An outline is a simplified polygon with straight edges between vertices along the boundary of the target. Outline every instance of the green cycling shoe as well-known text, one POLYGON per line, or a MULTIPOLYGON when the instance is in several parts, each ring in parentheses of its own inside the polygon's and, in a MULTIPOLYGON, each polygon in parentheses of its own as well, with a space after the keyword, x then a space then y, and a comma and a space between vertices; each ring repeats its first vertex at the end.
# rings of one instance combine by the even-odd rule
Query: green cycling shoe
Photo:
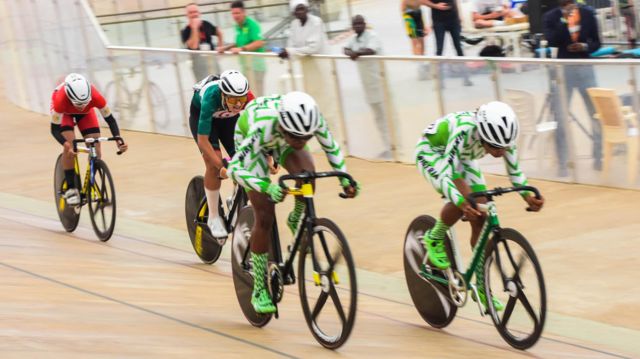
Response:
POLYGON ((449 268, 451 264, 446 251, 446 248, 444 243, 444 239, 433 239, 430 235, 431 231, 430 230, 425 233, 423 239, 423 243, 427 253, 429 261, 437 268, 441 270, 445 270, 449 268))
MULTIPOLYGON (((488 311, 488 305, 486 295, 484 289, 482 289, 478 288, 477 292, 481 302, 485 308, 487 308, 488 311)), ((503 311, 504 309, 504 305, 500 300, 493 296, 491 297, 493 304, 493 305, 496 311, 503 311)), ((472 293, 472 298, 475 302, 476 300, 475 293, 472 293)))
POLYGON ((256 313, 263 314, 271 314, 276 312, 276 308, 272 301, 270 296, 266 289, 263 289, 259 291, 252 294, 251 303, 256 313))

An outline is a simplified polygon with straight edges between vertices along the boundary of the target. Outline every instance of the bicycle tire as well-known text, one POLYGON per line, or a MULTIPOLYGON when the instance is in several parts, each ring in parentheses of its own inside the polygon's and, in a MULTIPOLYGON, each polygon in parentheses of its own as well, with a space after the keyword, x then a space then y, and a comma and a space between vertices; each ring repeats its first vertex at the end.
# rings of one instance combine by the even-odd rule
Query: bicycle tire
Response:
MULTIPOLYGON (((443 328, 449 325, 455 317, 458 307, 451 303, 448 297, 448 288, 440 283, 429 281, 420 274, 422 270, 421 266, 426 255, 426 251, 422 241, 423 236, 426 231, 434 226, 436 221, 433 217, 426 215, 420 215, 413 220, 409 226, 405 238, 403 256, 405 278, 410 295, 416 309, 424 321, 431 326, 435 328, 443 328)), ((455 269, 455 264, 451 253, 448 236, 447 237, 447 250, 453 266, 455 269)))
POLYGON ((323 347, 330 349, 336 349, 342 346, 348 339, 355 323, 357 303, 357 284, 355 268, 355 264, 345 236, 336 224, 330 220, 325 218, 315 219, 313 235, 305 237, 299 252, 300 256, 298 262, 298 281, 302 309, 308 326, 314 337, 323 347), (325 308, 329 297, 333 302, 337 316, 342 326, 337 333, 327 334, 327 329, 333 324, 326 325, 319 323, 320 315, 325 308), (322 254, 326 258, 332 254, 327 242, 327 236, 320 233, 330 233, 337 242, 337 248, 341 250, 341 258, 344 258, 344 264, 337 267, 341 272, 346 269, 349 274, 339 276, 335 264, 331 265, 332 260, 340 257, 334 256, 328 260, 323 261, 322 254), (313 266, 314 261, 321 265, 319 280, 321 290, 313 309, 311 308, 309 298, 311 289, 317 288, 315 273, 313 266), (348 311, 346 314, 338 293, 348 292, 349 298, 348 311), (344 285, 343 281, 347 276, 349 280, 348 288, 336 287, 336 285, 344 285), (310 269, 313 274, 305 275, 305 269, 310 269), (305 264, 308 259, 312 262, 308 268, 305 264), (313 245, 310 244, 309 239, 313 240, 313 245), (327 268, 322 268, 322 262, 327 268))
MULTIPOLYGON (((232 269, 234 286, 239 305, 245 317, 251 325, 258 327, 262 327, 268 324, 273 315, 256 313, 251 302, 251 298, 253 290, 253 277, 251 265, 249 261, 250 257, 245 258, 245 254, 250 255, 247 251, 249 251, 251 230, 254 224, 254 216, 252 206, 245 206, 240 212, 233 234, 231 255, 232 259, 232 269)), ((273 258, 271 253, 269 257, 273 258)))
POLYGON ((56 207, 56 211, 63 227, 67 232, 72 232, 77 228, 80 217, 80 206, 71 206, 67 205, 63 195, 66 188, 66 182, 63 168, 62 167, 62 153, 57 158, 54 170, 54 198, 56 207))
POLYGON ((533 346, 540 339, 546 319, 546 291, 541 266, 532 247, 522 234, 512 228, 502 228, 498 234, 499 238, 497 245, 491 242, 487 246, 484 271, 485 279, 485 293, 491 293, 492 278, 490 271, 492 264, 496 263, 495 269, 499 272, 501 277, 510 274, 505 272, 504 268, 513 268, 514 272, 507 283, 506 288, 503 284, 495 293, 506 293, 508 300, 500 318, 500 312, 496 311, 492 300, 487 300, 488 310, 496 328, 501 336, 508 344, 517 349, 524 350, 533 346), (535 276, 538 282, 538 297, 536 301, 535 288, 530 282, 525 287, 522 282, 522 271, 525 257, 533 265, 535 276), (523 307, 525 312, 533 323, 532 333, 524 336, 520 334, 526 334, 522 324, 528 320, 521 320, 523 316, 519 312, 514 315, 518 301, 523 307), (518 245, 522 249, 523 253, 517 261, 519 265, 515 264, 513 243, 518 245), (515 321, 517 328, 511 329, 506 327, 515 321), (532 304, 539 304, 539 310, 537 314, 532 304), (497 266, 497 258, 500 258, 501 266, 497 266), (500 247, 504 248, 503 254, 499 252, 500 247), (528 295, 525 295, 524 288, 528 289, 528 295))
POLYGON ((201 203, 205 199, 204 184, 204 180, 203 176, 194 176, 191 180, 188 186, 185 198, 185 216, 189 237, 195 252, 202 262, 206 264, 213 264, 218 260, 222 251, 222 247, 218 243, 211 235, 208 229, 201 225, 198 225, 198 213, 201 203))
POLYGON ((91 222, 95 233, 98 237, 100 241, 107 242, 111 237, 115 228, 116 212, 116 194, 112 176, 105 162, 97 158, 94 163, 94 185, 88 184, 89 192, 87 198, 91 222), (107 220, 105 216, 105 209, 111 208, 111 217, 107 220), (97 218, 99 216, 101 219, 99 222, 97 218), (99 225, 101 221, 102 229, 99 225))

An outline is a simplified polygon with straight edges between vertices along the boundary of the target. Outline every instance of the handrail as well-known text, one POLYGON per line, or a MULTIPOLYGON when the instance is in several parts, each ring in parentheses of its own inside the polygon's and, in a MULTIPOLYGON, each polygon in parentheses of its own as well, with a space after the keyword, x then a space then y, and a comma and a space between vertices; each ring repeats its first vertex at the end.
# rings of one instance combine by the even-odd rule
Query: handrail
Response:
MULTIPOLYGON (((178 15, 171 15, 152 17, 139 18, 135 19, 127 20, 122 20, 100 23, 103 25, 108 25, 121 24, 135 22, 147 21, 168 19, 177 18, 184 18, 184 14, 180 14, 178 15)), ((253 7, 245 7, 246 10, 256 9, 257 8, 261 9, 270 7, 283 6, 288 4, 286 3, 279 3, 275 4, 271 4, 253 7)), ((201 14, 208 14, 225 13, 229 11, 227 8, 223 10, 219 10, 205 11, 201 12, 201 14)), ((110 16, 116 16, 115 14, 110 16)))
MULTIPOLYGON (((576 65, 640 65, 640 59, 599 59, 595 60, 587 59, 557 59, 535 58, 512 58, 499 57, 495 58, 471 56, 462 57, 452 56, 384 56, 372 55, 360 57, 358 61, 367 60, 406 61, 422 61, 429 60, 435 62, 483 62, 506 63, 530 64, 549 65, 553 64, 576 65)), ((210 51, 179 49, 126 46, 119 46, 111 45, 106 48, 110 50, 128 51, 163 52, 169 53, 202 54, 221 55, 216 51, 210 51)), ((332 59, 349 59, 348 56, 338 54, 332 55, 317 55, 309 55, 304 57, 332 59)), ((243 55, 263 57, 277 57, 276 53, 240 52, 239 54, 243 55)), ((227 52, 224 54, 231 54, 227 52)))
MULTIPOLYGON (((97 15, 93 15, 97 18, 107 17, 122 16, 142 14, 152 12, 156 12, 176 10, 185 8, 185 6, 176 6, 172 7, 160 8, 134 11, 120 13, 116 13, 97 15)), ((203 7, 213 5, 219 5, 228 4, 234 2, 231 0, 226 0, 228 1, 223 1, 203 3, 198 4, 198 6, 203 7)), ((262 6, 245 7, 245 9, 259 8, 268 6, 281 5, 288 5, 288 1, 276 4, 270 4, 262 6)))
POLYGON ((111 45, 104 31, 98 22, 87 0, 80 0, 79 2, 87 15, 90 21, 102 43, 105 48, 107 48, 111 45))

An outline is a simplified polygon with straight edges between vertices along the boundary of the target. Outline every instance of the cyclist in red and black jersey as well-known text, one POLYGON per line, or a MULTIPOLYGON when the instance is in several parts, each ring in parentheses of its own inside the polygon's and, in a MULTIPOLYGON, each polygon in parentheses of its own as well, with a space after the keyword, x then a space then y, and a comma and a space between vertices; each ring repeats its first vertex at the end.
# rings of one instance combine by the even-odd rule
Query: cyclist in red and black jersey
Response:
MULTIPOLYGON (((76 154, 73 150, 72 142, 75 138, 74 127, 77 123, 83 138, 91 137, 95 138, 100 137, 100 130, 97 116, 93 109, 97 108, 107 123, 113 136, 120 137, 120 132, 115 119, 111 113, 104 98, 97 89, 86 80, 82 75, 71 73, 65 79, 63 83, 57 86, 52 95, 50 110, 52 118, 51 123, 51 132, 54 138, 64 146, 62 160, 66 180, 70 188, 65 192, 64 197, 69 205, 76 205, 80 203, 79 190, 74 187, 75 181, 74 161, 76 154)), ((128 147, 121 137, 117 142, 119 151, 124 152, 128 147)), ((100 143, 96 147, 100 157, 100 143)))

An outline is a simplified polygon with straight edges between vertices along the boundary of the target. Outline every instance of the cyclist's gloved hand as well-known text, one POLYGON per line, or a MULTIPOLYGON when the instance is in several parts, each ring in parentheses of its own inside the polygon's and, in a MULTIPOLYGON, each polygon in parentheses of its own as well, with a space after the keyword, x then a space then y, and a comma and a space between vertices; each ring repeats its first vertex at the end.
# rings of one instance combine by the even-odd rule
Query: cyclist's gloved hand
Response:
POLYGON ((534 194, 530 194, 523 198, 528 204, 529 205, 528 210, 536 212, 540 210, 543 206, 544 202, 544 199, 541 195, 540 199, 536 198, 534 194))
POLYGON ((354 198, 358 196, 361 190, 360 184, 356 182, 355 187, 351 185, 350 181, 346 178, 341 178, 340 182, 343 188, 346 198, 354 198))
POLYGON ((123 138, 118 136, 116 142, 119 152, 119 153, 123 153, 127 151, 128 148, 128 144, 122 139, 123 138))
POLYGON ((271 183, 267 188, 266 193, 270 198, 273 202, 277 203, 281 202, 284 198, 284 192, 282 188, 277 184, 271 183))

